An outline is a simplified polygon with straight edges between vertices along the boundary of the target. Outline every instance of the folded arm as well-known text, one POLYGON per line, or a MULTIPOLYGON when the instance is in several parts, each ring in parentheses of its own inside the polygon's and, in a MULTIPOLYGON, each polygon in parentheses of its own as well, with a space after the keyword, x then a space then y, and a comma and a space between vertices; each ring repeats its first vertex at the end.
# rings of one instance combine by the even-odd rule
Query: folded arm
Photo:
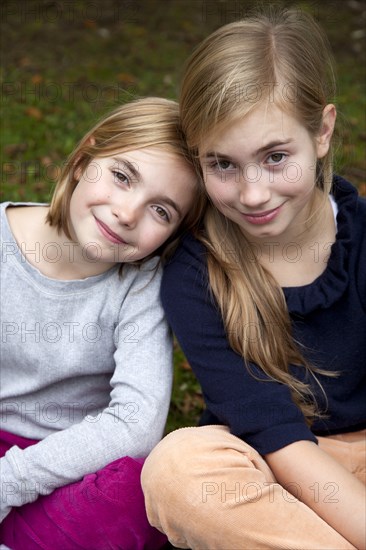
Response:
POLYGON ((365 524, 366 510, 366 500, 365 487, 359 480, 313 442, 307 441, 298 441, 265 456, 267 462, 274 474, 278 482, 292 494, 312 509, 332 527, 358 549, 365 548, 366 534, 365 524))

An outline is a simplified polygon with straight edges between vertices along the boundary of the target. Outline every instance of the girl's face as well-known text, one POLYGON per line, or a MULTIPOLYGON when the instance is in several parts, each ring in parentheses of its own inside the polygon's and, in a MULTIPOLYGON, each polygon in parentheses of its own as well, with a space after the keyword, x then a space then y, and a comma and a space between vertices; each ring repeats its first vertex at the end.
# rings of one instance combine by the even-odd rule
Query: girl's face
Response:
POLYGON ((110 268, 113 263, 136 261, 149 255, 161 246, 179 226, 192 204, 196 189, 196 178, 191 168, 176 156, 155 147, 119 153, 106 158, 95 158, 81 175, 70 201, 70 225, 73 238, 78 245, 79 257, 88 262, 93 262, 94 273, 99 262, 101 272, 110 268))
POLYGON ((310 203, 315 187, 316 161, 327 153, 335 119, 335 107, 329 104, 323 111, 323 127, 315 140, 302 125, 292 116, 286 113, 274 104, 263 104, 253 110, 241 120, 231 125, 211 143, 207 152, 199 152, 207 193, 220 212, 240 226, 244 234, 253 241, 264 242, 268 240, 294 237, 302 231, 310 213, 310 203))

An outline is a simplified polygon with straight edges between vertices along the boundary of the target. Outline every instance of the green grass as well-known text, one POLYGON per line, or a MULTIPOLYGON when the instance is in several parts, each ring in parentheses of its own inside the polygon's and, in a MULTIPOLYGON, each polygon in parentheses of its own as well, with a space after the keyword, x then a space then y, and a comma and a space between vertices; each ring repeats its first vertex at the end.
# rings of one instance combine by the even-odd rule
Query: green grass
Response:
MULTIPOLYGON (((197 43, 215 28, 243 16, 254 2, 247 0, 107 0, 101 2, 82 0, 55 2, 45 0, 4 0, 1 5, 2 106, 1 159, 1 200, 48 201, 60 167, 77 142, 98 118, 121 102, 140 96, 155 95, 176 98, 183 62, 197 43)), ((343 143, 337 158, 339 171, 358 185, 362 194, 366 195, 365 126, 365 57, 363 27, 364 5, 361 1, 323 0, 294 3, 313 13, 325 27, 334 49, 339 77, 338 111, 343 143)), ((201 392, 180 349, 176 345, 175 358, 175 381, 167 430, 196 423, 203 405, 201 392)))

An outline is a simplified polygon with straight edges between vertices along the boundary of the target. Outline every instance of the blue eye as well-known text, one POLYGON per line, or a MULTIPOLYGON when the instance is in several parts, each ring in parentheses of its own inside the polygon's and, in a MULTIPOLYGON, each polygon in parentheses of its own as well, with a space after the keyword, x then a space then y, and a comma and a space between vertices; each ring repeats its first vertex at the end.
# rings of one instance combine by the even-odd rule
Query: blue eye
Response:
POLYGON ((223 160, 218 160, 213 163, 213 167, 220 171, 224 171, 226 170, 233 169, 234 167, 233 163, 228 160, 222 159, 223 160))
POLYGON ((227 169, 233 168, 233 164, 230 161, 226 160, 221 160, 217 162, 217 166, 219 170, 229 170, 227 169))

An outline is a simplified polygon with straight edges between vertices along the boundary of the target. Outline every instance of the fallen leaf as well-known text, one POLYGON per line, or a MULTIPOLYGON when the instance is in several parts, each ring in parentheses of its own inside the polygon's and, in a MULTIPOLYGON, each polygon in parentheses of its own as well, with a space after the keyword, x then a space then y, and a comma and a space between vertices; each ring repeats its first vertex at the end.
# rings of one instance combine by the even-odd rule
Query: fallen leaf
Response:
POLYGON ((46 182, 35 182, 32 187, 34 191, 38 193, 41 192, 42 192, 48 188, 48 186, 44 183, 46 182))
POLYGON ((3 173, 7 173, 11 174, 14 172, 14 168, 15 164, 12 162, 4 162, 2 165, 2 169, 3 173))
POLYGON ((36 74, 32 76, 31 81, 34 84, 38 84, 42 82, 43 80, 43 79, 42 75, 38 74, 36 74))
POLYGON ((5 154, 11 158, 18 156, 18 154, 25 152, 27 148, 27 144, 25 143, 20 143, 16 144, 10 144, 5 146, 4 149, 5 154))
POLYGON ((48 156, 45 156, 41 158, 41 163, 43 166, 47 166, 53 163, 52 158, 48 156))
POLYGON ((128 83, 133 83, 137 82, 137 80, 132 74, 128 73, 119 73, 117 76, 117 80, 121 82, 128 83))
POLYGON ((35 119, 40 120, 42 117, 43 116, 41 110, 36 107, 30 107, 25 110, 26 115, 35 119))
POLYGON ((190 370, 192 370, 190 365, 187 360, 184 360, 180 365, 180 367, 184 370, 192 371, 190 370))
POLYGON ((25 56, 26 57, 22 57, 19 61, 19 66, 23 67, 27 67, 27 66, 31 65, 31 59, 29 57, 25 56))
POLYGON ((94 20, 90 20, 88 19, 84 21, 84 27, 91 29, 95 29, 96 27, 96 22, 94 20))

